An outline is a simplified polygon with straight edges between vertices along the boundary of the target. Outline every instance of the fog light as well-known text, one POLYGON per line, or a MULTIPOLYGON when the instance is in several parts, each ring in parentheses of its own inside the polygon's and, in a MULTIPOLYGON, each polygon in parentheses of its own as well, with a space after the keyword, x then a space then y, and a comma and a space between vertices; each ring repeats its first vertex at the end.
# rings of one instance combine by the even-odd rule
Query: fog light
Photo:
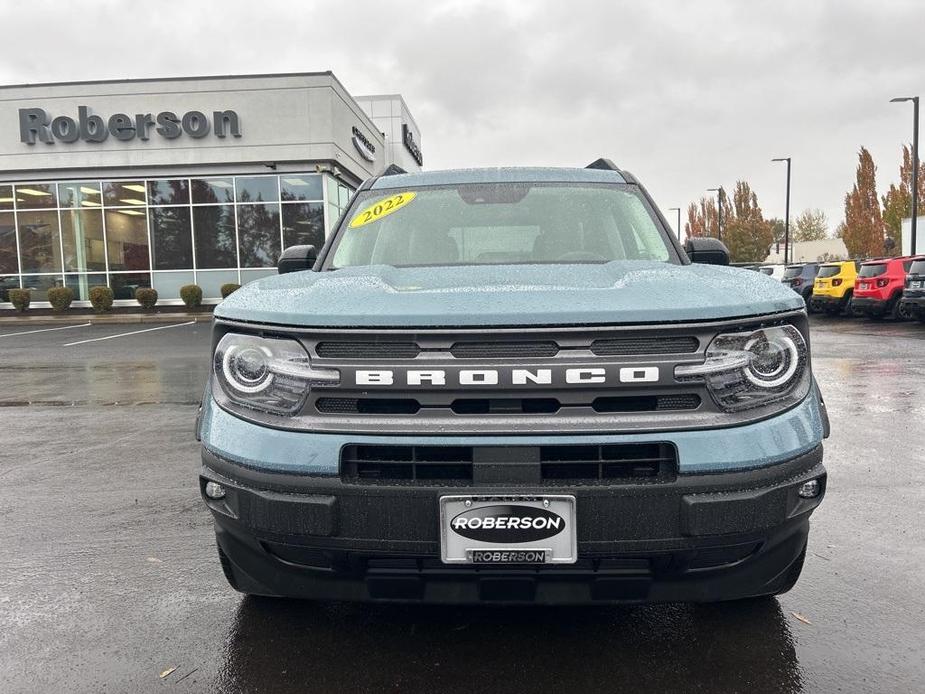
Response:
POLYGON ((205 493, 208 498, 217 500, 225 497, 226 493, 222 485, 212 481, 208 481, 205 486, 205 493))
POLYGON ((817 497, 820 494, 821 486, 818 479, 814 479, 803 483, 799 488, 798 495, 802 498, 808 499, 817 497))

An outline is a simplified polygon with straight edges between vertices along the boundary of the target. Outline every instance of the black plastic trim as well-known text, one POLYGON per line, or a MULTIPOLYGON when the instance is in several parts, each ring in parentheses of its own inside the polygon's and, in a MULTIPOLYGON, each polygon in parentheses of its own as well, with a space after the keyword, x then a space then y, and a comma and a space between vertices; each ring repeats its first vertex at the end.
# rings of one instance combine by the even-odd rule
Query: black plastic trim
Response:
MULTIPOLYGON (((784 461, 772 462, 756 462, 754 466, 733 471, 685 473, 682 468, 673 483, 660 485, 641 485, 637 483, 616 483, 605 486, 614 489, 634 488, 635 493, 678 493, 678 488, 683 488, 685 493, 709 493, 762 488, 800 475, 823 463, 824 446, 820 444, 810 450, 784 461)), ((203 446, 201 452, 203 475, 208 477, 210 470, 230 481, 255 489, 288 493, 310 493, 335 494, 346 489, 355 489, 355 485, 344 484, 338 475, 323 475, 301 474, 256 468, 227 460, 203 446)), ((397 493, 428 490, 445 494, 446 488, 441 485, 410 487, 398 484, 381 486, 383 490, 393 489, 397 493)), ((549 493, 549 487, 519 488, 517 493, 549 493)), ((573 485, 583 492, 589 491, 585 485, 573 485)), ((567 444, 573 440, 569 437, 562 437, 562 443, 567 444)), ((570 485, 562 485, 561 489, 567 490, 570 485)))

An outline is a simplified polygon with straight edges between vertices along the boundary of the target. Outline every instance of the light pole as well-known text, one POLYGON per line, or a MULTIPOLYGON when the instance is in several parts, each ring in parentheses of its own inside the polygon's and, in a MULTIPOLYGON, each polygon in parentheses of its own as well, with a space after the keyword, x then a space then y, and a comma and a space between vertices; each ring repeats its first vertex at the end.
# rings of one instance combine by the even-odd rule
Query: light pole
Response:
POLYGON ((918 150, 919 101, 919 96, 913 97, 899 97, 891 99, 891 103, 913 101, 913 133, 912 156, 912 199, 910 249, 910 255, 916 255, 917 210, 918 184, 917 178, 919 165, 918 150))
POLYGON ((779 158, 772 159, 772 162, 786 162, 787 166, 786 189, 785 222, 784 257, 784 265, 788 265, 789 237, 789 220, 791 173, 791 157, 779 158))
POLYGON ((678 207, 674 208, 667 208, 671 211, 677 211, 677 230, 678 240, 681 241, 681 209, 678 207))
POLYGON ((708 192, 716 192, 718 197, 718 216, 717 239, 722 240, 722 222, 724 191, 721 185, 717 188, 708 189, 708 192))

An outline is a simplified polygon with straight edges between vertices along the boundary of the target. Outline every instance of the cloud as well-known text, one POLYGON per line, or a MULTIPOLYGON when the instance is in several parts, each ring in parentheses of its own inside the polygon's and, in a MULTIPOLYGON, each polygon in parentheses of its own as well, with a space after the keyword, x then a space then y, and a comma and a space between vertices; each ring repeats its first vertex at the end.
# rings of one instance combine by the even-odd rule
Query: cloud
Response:
POLYGON ((306 3, 276 1, 196 4, 167 0, 156 4, 131 6, 113 2, 5 4, 0 11, 6 46, 0 61, 0 82, 13 83, 132 77, 332 70, 352 93, 402 92, 421 128, 428 167, 518 164, 581 165, 604 154, 637 173, 663 208, 685 205, 719 184, 731 189, 738 177, 750 180, 766 213, 783 216, 784 171, 771 157, 793 156, 793 209, 823 207, 833 227, 842 216, 842 200, 853 179, 857 148, 866 144, 880 167, 880 190, 897 177, 900 144, 911 137, 911 108, 888 104, 889 97, 925 90, 925 76, 917 47, 925 13, 920 1, 871 4, 855 0, 813 2, 662 1, 658 2, 465 2, 461 1, 306 3))

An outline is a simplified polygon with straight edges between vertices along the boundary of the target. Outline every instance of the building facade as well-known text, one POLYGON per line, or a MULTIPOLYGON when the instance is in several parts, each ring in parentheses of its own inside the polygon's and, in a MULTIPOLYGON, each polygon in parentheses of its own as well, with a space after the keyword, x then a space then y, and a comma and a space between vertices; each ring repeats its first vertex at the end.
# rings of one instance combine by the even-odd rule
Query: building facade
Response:
MULTIPOLYGON (((844 260, 849 258, 848 250, 840 238, 832 238, 813 241, 791 242, 788 257, 792 263, 809 262, 824 262, 830 260, 844 260)), ((770 253, 763 263, 770 264, 780 264, 784 262, 784 251, 783 244, 773 244, 770 249, 770 253)))
POLYGON ((0 308, 9 308, 8 289, 31 288, 33 302, 41 306, 49 287, 73 287, 76 302, 87 302, 90 286, 108 285, 118 300, 132 305, 137 287, 155 287, 162 303, 179 303, 180 286, 198 283, 207 300, 218 300, 223 283, 242 284, 272 273, 281 250, 289 245, 311 243, 320 247, 359 183, 394 163, 409 171, 421 168, 420 132, 401 95, 351 97, 332 73, 113 81, 0 87, 0 308))

